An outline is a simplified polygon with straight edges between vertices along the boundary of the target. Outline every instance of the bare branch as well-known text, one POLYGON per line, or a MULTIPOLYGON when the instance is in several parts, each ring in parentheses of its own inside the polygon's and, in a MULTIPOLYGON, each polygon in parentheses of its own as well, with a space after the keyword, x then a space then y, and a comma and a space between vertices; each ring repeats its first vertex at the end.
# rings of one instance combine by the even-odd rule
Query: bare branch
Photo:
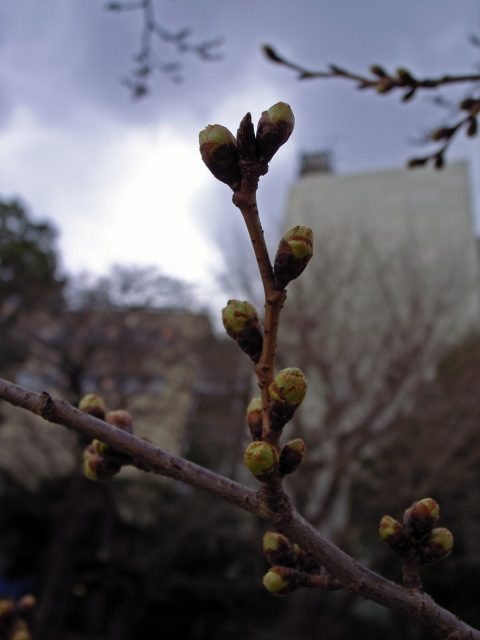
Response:
POLYGON ((443 640, 454 637, 460 640, 480 640, 480 632, 465 624, 452 614, 439 606, 426 594, 408 590, 385 579, 358 563, 326 539, 293 509, 287 513, 270 511, 259 499, 258 494, 236 483, 159 448, 76 409, 64 401, 53 399, 47 392, 40 395, 0 379, 0 398, 14 405, 41 416, 45 419, 106 443, 119 451, 133 457, 153 472, 177 479, 223 499, 264 519, 276 526, 279 531, 308 551, 339 581, 347 592, 363 596, 429 628, 436 638, 443 640))

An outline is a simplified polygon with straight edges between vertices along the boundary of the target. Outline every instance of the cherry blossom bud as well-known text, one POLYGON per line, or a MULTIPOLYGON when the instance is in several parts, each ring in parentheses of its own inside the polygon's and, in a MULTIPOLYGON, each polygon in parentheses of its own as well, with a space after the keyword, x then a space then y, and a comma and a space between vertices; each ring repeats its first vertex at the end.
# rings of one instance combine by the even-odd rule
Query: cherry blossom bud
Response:
POLYGON ((269 563, 273 566, 279 565, 292 567, 296 567, 296 557, 292 546, 289 540, 284 535, 273 532, 268 532, 264 535, 263 542, 263 549, 269 563))
POLYGON ((236 341, 241 350, 245 352, 254 362, 258 362, 261 355, 263 340, 258 315, 256 310, 248 301, 229 300, 226 307, 222 310, 222 320, 228 335, 236 341))
POLYGON ((281 146, 286 142, 292 133, 294 128, 295 120, 293 113, 289 105, 283 102, 279 102, 263 112, 257 126, 256 141, 257 155, 260 163, 264 164, 268 163, 281 146))
POLYGON ((130 434, 133 434, 133 421, 132 417, 130 413, 124 410, 114 410, 116 411, 111 411, 107 414, 105 419, 107 423, 120 429, 130 434))
POLYGON ((99 419, 103 420, 105 419, 106 409, 103 399, 99 396, 93 393, 89 393, 84 396, 80 401, 78 407, 79 410, 89 414, 99 419))
POLYGON ((247 421, 252 438, 255 441, 260 441, 262 438, 263 427, 262 420, 262 399, 257 397, 252 399, 247 409, 247 421))
POLYGON ((313 234, 312 229, 304 226, 296 226, 285 233, 280 242, 275 259, 274 266, 274 273, 275 285, 277 289, 283 290, 289 282, 299 277, 306 267, 313 254, 313 234))
POLYGON ((410 539, 414 542, 420 542, 435 526, 439 519, 439 506, 437 502, 431 498, 425 498, 413 504, 410 508, 405 511, 403 521, 405 532, 410 539))
POLYGON ((269 412, 270 427, 272 431, 280 432, 283 428, 292 418, 296 410, 303 400, 305 396, 307 388, 307 382, 305 377, 299 368, 288 368, 279 372, 274 381, 269 388, 269 393, 271 400, 269 412))
POLYGON ((428 564, 433 564, 449 556, 453 548, 453 537, 450 531, 445 528, 435 528, 423 542, 421 547, 418 552, 418 559, 419 563, 428 564))
POLYGON ((306 448, 305 443, 300 439, 295 439, 287 442, 282 449, 279 458, 279 472, 282 477, 295 472, 305 458, 306 448))
POLYGON ((236 141, 233 135, 226 127, 217 124, 215 125, 209 125, 199 134, 200 152, 203 160, 207 167, 218 180, 230 186, 233 191, 237 191, 240 187, 241 183, 241 175, 238 167, 239 157, 236 141))
POLYGON ((265 481, 269 479, 275 474, 278 461, 278 455, 276 449, 272 446, 266 443, 259 441, 253 441, 248 447, 245 453, 244 459, 245 465, 250 472, 260 481, 265 481))

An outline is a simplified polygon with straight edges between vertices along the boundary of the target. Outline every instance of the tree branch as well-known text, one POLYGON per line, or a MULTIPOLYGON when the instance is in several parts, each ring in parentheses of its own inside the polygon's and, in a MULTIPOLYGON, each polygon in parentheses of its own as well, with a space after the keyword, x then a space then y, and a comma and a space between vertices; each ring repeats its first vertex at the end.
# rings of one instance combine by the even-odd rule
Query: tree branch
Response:
POLYGON ((315 557, 342 585, 347 592, 359 594, 427 627, 439 640, 480 640, 480 632, 461 621, 454 615, 439 606, 426 594, 408 590, 387 580, 359 564, 333 544, 324 538, 294 509, 284 512, 273 512, 260 500, 257 493, 215 473, 189 462, 78 410, 62 400, 54 399, 47 393, 38 394, 0 379, 0 398, 14 405, 41 416, 45 419, 106 443, 121 452, 130 456, 155 473, 174 478, 215 495, 272 523, 281 532, 304 549, 313 553, 315 557))

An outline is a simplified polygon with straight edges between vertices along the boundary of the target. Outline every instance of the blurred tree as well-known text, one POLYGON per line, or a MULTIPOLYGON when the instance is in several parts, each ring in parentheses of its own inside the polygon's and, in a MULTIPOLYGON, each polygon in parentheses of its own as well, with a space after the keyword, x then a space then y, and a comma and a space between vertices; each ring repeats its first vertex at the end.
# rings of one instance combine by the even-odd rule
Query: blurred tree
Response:
POLYGON ((179 83, 183 81, 182 70, 182 63, 177 60, 167 62, 162 59, 155 45, 166 45, 176 50, 177 54, 189 53, 204 61, 219 61, 223 56, 217 50, 223 43, 223 38, 218 37, 198 43, 192 43, 190 39, 192 32, 191 28, 183 28, 175 32, 164 27, 155 17, 155 0, 136 0, 132 1, 108 2, 105 7, 107 11, 115 12, 138 11, 142 13, 143 23, 140 40, 140 49, 133 57, 134 66, 130 73, 122 82, 131 92, 133 98, 138 99, 147 95, 150 91, 149 82, 152 74, 156 71, 167 75, 173 83, 179 83))
POLYGON ((0 202, 0 371, 11 365, 22 361, 28 355, 29 341, 25 339, 25 334, 18 331, 18 322, 40 309, 57 312, 63 305, 63 289, 65 281, 58 276, 58 260, 54 244, 57 231, 47 222, 34 222, 19 202, 14 200, 10 202, 0 202))

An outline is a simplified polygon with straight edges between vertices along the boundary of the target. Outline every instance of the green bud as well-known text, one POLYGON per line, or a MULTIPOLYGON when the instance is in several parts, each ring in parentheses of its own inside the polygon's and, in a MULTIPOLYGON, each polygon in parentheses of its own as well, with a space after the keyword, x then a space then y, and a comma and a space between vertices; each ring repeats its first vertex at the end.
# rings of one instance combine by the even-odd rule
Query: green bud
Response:
POLYGON ((102 482, 111 478, 120 471, 121 465, 115 463, 95 453, 94 454, 92 444, 84 450, 83 461, 84 463, 83 468, 85 476, 92 481, 102 482))
POLYGON ((295 567, 296 563, 295 553, 289 540, 284 535, 273 532, 268 532, 264 535, 263 542, 263 549, 269 563, 273 566, 279 565, 284 566, 295 567))
POLYGON ((278 150, 288 139, 292 133, 294 128, 295 120, 293 113, 289 105, 283 102, 279 102, 263 112, 257 126, 256 141, 257 156, 260 163, 267 164, 278 150))
POLYGON ((105 419, 107 423, 120 429, 130 434, 133 434, 133 422, 132 417, 130 413, 124 410, 114 410, 116 411, 111 411, 107 414, 105 419))
POLYGON ((299 277, 304 270, 313 255, 313 234, 312 229, 304 226, 296 226, 285 233, 280 242, 274 262, 274 273, 275 285, 277 289, 283 290, 289 282, 299 277))
POLYGON ((278 460, 278 455, 276 449, 272 446, 266 443, 259 441, 253 441, 248 447, 245 453, 244 459, 245 465, 250 472, 258 479, 262 481, 268 480, 275 473, 278 460))
POLYGON ((403 521, 405 532, 410 539, 414 542, 420 542, 435 526, 439 519, 439 506, 437 502, 430 498, 426 498, 412 504, 410 508, 405 511, 403 521))
POLYGON ((305 443, 300 439, 296 439, 287 442, 281 450, 279 458, 279 472, 282 477, 292 473, 297 470, 297 469, 304 459, 306 451, 305 443))
POLYGON ((274 567, 269 570, 263 579, 263 584, 267 590, 271 593, 276 596, 282 596, 286 595, 290 592, 288 580, 284 578, 283 571, 282 572, 283 567, 274 567))
POLYGON ((300 405, 306 395, 307 387, 307 381, 302 371, 298 368, 294 368, 290 367, 283 370, 278 373, 274 381, 269 388, 269 392, 270 396, 274 401, 296 406, 300 405))
POLYGON ((403 527, 401 523, 395 519, 390 516, 385 516, 381 519, 379 531, 382 540, 386 541, 393 536, 396 536, 399 532, 403 531, 403 527))
POLYGON ((305 397, 307 386, 306 378, 298 368, 288 368, 279 372, 273 383, 269 386, 269 393, 271 400, 269 408, 269 415, 270 429, 275 432, 280 433, 285 425, 291 420, 298 407, 305 397))
POLYGON ((308 576, 307 576, 292 568, 284 566, 277 566, 271 568, 268 573, 264 576, 263 581, 264 586, 275 596, 284 596, 302 586, 308 586, 308 576))
POLYGON ((89 393, 84 396, 80 401, 78 407, 79 410, 89 414, 99 419, 103 420, 105 419, 106 409, 103 399, 99 396, 93 393, 89 393))
POLYGON ((203 160, 207 167, 218 180, 230 186, 234 192, 240 188, 241 182, 241 176, 238 164, 240 158, 235 138, 231 132, 225 127, 221 125, 208 125, 199 135, 200 152, 203 160))
POLYGON ((418 562, 425 564, 433 564, 449 556, 453 548, 453 537, 450 531, 445 528, 435 528, 423 542, 421 547, 418 552, 418 562))
POLYGON ((263 337, 261 332, 259 318, 256 310, 248 301, 229 300, 226 307, 222 310, 222 320, 227 333, 230 337, 236 341, 241 350, 245 352, 254 362, 258 362, 261 355, 263 344, 263 337))
POLYGON ((262 399, 257 397, 253 398, 248 406, 246 415, 249 428, 253 441, 259 441, 262 439, 263 427, 262 404, 262 399))
POLYGON ((95 454, 102 456, 108 451, 108 445, 96 439, 95 438, 92 442, 92 447, 95 454))
POLYGON ((412 544, 409 538, 407 537, 402 524, 390 516, 385 516, 381 519, 379 532, 382 539, 394 552, 401 556, 406 556, 410 551, 412 544))

